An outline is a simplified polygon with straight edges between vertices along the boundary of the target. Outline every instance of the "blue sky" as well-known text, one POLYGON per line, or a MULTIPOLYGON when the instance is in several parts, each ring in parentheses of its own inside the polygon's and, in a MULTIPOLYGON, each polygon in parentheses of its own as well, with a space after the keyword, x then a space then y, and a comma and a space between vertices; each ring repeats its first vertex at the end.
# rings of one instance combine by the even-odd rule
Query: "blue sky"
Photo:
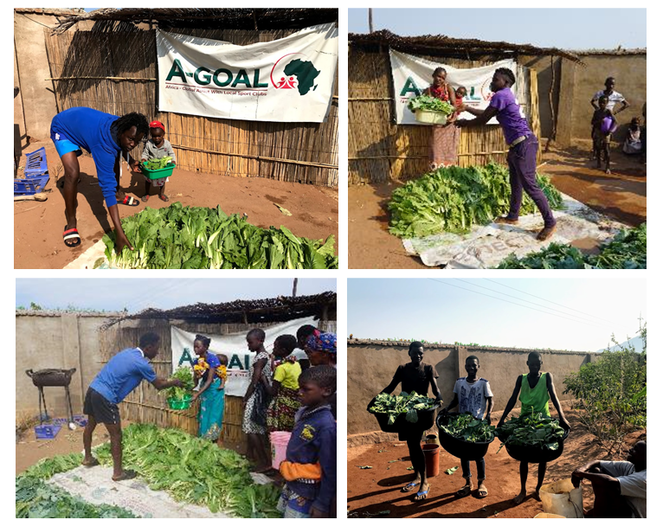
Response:
POLYGON ((356 338, 421 340, 449 343, 459 342, 506 347, 595 351, 606 348, 613 333, 620 342, 636 336, 639 328, 639 317, 647 318, 645 280, 625 278, 590 279, 544 278, 534 279, 480 278, 458 279, 445 277, 433 279, 348 279, 348 332, 356 338))
MULTIPOLYGON (((581 50, 593 48, 612 49, 620 45, 624 48, 646 48, 646 9, 625 9, 618 7, 614 9, 517 9, 513 8, 469 9, 414 8, 396 9, 373 9, 373 23, 375 31, 386 29, 401 36, 442 35, 458 38, 474 38, 489 41, 503 41, 522 44, 530 44, 542 47, 556 47, 569 50, 581 50)), ((368 8, 348 9, 348 30, 352 33, 368 33, 368 8)))
MULTIPOLYGON (((162 309, 170 309, 199 302, 206 303, 217 303, 238 300, 272 298, 282 295, 291 295, 293 278, 231 278, 227 279, 201 278, 176 279, 172 278, 140 278, 119 279, 111 277, 99 279, 79 278, 68 278, 45 279, 41 278, 16 280, 16 306, 29 308, 31 301, 44 308, 55 309, 64 309, 70 306, 79 309, 90 309, 98 311, 121 311, 126 307, 130 313, 151 307, 162 309)), ((336 291, 336 279, 298 278, 298 296, 313 294, 329 291, 336 291)))

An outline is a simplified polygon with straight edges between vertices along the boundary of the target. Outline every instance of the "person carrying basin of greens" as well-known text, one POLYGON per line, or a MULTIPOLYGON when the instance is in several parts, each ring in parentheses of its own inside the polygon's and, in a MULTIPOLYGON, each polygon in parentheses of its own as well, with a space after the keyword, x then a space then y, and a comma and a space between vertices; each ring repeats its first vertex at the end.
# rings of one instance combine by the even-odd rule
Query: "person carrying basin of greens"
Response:
POLYGON ((292 354, 298 344, 294 335, 280 335, 274 340, 273 355, 274 372, 272 382, 262 379, 265 385, 267 393, 272 397, 267 412, 267 432, 281 431, 290 433, 294 427, 296 411, 300 408, 298 379, 302 371, 301 367, 296 358, 292 354))
MULTIPOLYGON (((520 417, 541 413, 543 417, 550 418, 549 398, 552 402, 559 416, 559 424, 565 431, 571 428, 566 419, 556 393, 551 373, 541 371, 542 363, 542 355, 536 351, 528 354, 527 365, 530 373, 518 376, 512 395, 497 426, 497 430, 504 424, 508 415, 514 407, 518 397, 521 402, 521 408, 520 417)), ((514 499, 515 505, 523 502, 526 496, 526 484, 528 473, 528 462, 520 461, 520 475, 521 491, 514 499)), ((538 476, 537 485, 533 497, 540 502, 539 491, 543 483, 547 466, 546 462, 540 462, 538 468, 538 476)))
POLYGON ((286 459, 280 463, 280 473, 285 481, 277 507, 285 518, 315 518, 336 517, 335 506, 337 464, 336 459, 336 423, 331 413, 329 402, 329 397, 336 392, 337 376, 336 370, 330 366, 323 365, 309 368, 299 376, 299 395, 302 406, 296 413, 295 423, 286 451, 286 459))
POLYGON ((136 206, 140 203, 132 197, 126 195, 120 186, 122 164, 121 157, 125 157, 132 171, 140 174, 140 163, 132 158, 129 153, 139 145, 148 132, 148 123, 145 115, 133 112, 120 117, 84 107, 73 107, 58 114, 53 118, 50 129, 51 137, 64 168, 64 176, 63 195, 65 203, 66 223, 63 234, 64 244, 69 247, 81 246, 81 238, 77 229, 77 197, 80 168, 78 158, 82 153, 82 148, 91 153, 96 167, 98 182, 116 233, 116 250, 119 254, 124 246, 133 249, 122 228, 117 204, 136 206))
POLYGON ((625 461, 592 461, 574 470, 571 477, 573 485, 576 489, 584 478, 592 483, 594 495, 594 507, 585 513, 585 517, 608 518, 647 517, 646 496, 646 472, 647 462, 646 455, 647 449, 645 440, 639 440, 629 450, 625 461))
MULTIPOLYGON (((473 417, 481 420, 485 419, 490 426, 491 422, 491 414, 493 407, 493 395, 488 380, 476 377, 480 366, 478 357, 473 355, 468 357, 465 362, 466 377, 458 378, 453 388, 454 396, 449 406, 441 410, 439 414, 443 415, 458 405, 459 413, 471 413, 473 417)), ((470 460, 461 458, 461 466, 466 483, 463 487, 456 492, 456 497, 467 497, 471 492, 471 477, 470 460)), ((476 461, 478 482, 477 497, 481 498, 489 496, 484 483, 486 477, 485 470, 485 460, 483 457, 476 461)))
POLYGON ((272 377, 272 370, 270 356, 264 347, 265 333, 262 329, 256 328, 249 331, 246 338, 249 351, 255 354, 249 369, 250 383, 244 396, 244 407, 242 429, 247 436, 247 459, 256 462, 254 472, 267 472, 272 469, 269 451, 267 447, 266 426, 266 414, 270 397, 266 391, 263 380, 271 381, 272 377))
MULTIPOLYGON (((142 154, 142 160, 143 162, 155 159, 171 158, 166 166, 172 165, 176 165, 176 157, 170 142, 165 137, 165 128, 162 122, 158 121, 152 121, 149 125, 149 131, 151 138, 147 141, 142 154)), ((146 177, 145 190, 145 194, 142 198, 143 203, 149 200, 151 185, 159 187, 159 197, 163 202, 168 202, 169 198, 165 195, 165 183, 169 180, 169 176, 152 180, 146 177)))
POLYGON ((103 423, 108 431, 113 461, 113 480, 118 481, 135 478, 136 473, 131 470, 125 470, 122 466, 122 430, 118 404, 145 379, 158 390, 174 387, 183 387, 184 383, 177 379, 165 379, 157 376, 149 362, 157 356, 160 345, 160 337, 157 333, 149 332, 141 336, 138 347, 126 349, 113 356, 90 384, 85 396, 83 412, 89 418, 83 434, 84 453, 83 466, 90 467, 100 464, 92 454, 92 436, 97 424, 103 423))
MULTIPOLYGON (((449 166, 457 164, 458 160, 457 154, 460 132, 458 128, 451 124, 455 121, 457 114, 455 111, 448 117, 446 125, 433 125, 432 128, 429 149, 429 154, 430 168, 434 169, 443 166, 449 166)), ((423 93, 423 95, 428 95, 454 106, 456 105, 456 95, 452 87, 447 81, 447 71, 442 67, 437 67, 432 74, 432 83, 423 93)))
POLYGON ((487 108, 483 110, 465 105, 458 107, 459 112, 466 111, 477 118, 458 120, 454 123, 458 127, 482 126, 486 124, 495 116, 500 125, 509 148, 507 158, 511 191, 509 212, 506 216, 498 217, 495 223, 517 225, 524 191, 528 194, 539 210, 544 220, 544 227, 535 237, 543 242, 553 236, 556 226, 556 221, 547 199, 536 178, 536 160, 538 148, 538 142, 521 112, 521 108, 511 88, 515 82, 514 72, 507 68, 498 68, 494 73, 489 89, 494 93, 487 108))
POLYGON ((194 351, 197 356, 192 363, 194 374, 194 387, 199 386, 199 390, 193 395, 193 400, 200 400, 198 419, 198 436, 215 442, 219 439, 222 429, 225 403, 225 376, 223 372, 224 366, 218 356, 208 351, 211 339, 200 334, 195 336, 194 345, 194 351))
MULTIPOLYGON (((426 397, 430 385, 434 395, 438 400, 442 400, 436 380, 439 376, 432 365, 422 363, 424 352, 424 345, 420 342, 412 342, 408 348, 408 352, 411 362, 398 367, 392 380, 382 393, 391 394, 401 382, 403 392, 408 393, 414 392, 426 397)), ((424 453, 421 446, 424 430, 420 427, 418 423, 409 423, 398 433, 400 441, 406 441, 415 474, 413 480, 402 488, 402 492, 408 492, 417 488, 414 500, 418 501, 426 499, 430 488, 426 475, 426 465, 424 453)))

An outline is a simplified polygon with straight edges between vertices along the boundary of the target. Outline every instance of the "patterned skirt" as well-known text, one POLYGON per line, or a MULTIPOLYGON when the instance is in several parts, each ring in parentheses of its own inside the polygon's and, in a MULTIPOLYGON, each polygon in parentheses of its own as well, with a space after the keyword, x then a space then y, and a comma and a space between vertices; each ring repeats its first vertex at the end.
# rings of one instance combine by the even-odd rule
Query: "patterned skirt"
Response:
POLYGON ((432 131, 429 149, 429 160, 431 164, 438 167, 443 166, 450 166, 458 164, 458 149, 461 129, 452 124, 445 126, 433 126, 432 131))
POLYGON ((281 386, 277 396, 272 399, 267 412, 267 432, 273 432, 278 431, 291 432, 294 426, 296 413, 301 404, 298 398, 299 394, 298 389, 291 389, 281 386))

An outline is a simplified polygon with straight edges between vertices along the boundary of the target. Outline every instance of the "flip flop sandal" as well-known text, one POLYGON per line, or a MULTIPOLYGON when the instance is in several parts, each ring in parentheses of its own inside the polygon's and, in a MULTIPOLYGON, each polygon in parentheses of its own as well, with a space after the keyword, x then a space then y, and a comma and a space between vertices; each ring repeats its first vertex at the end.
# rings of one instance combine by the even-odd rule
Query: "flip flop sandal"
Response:
POLYGON ((132 479, 136 477, 136 472, 132 470, 125 470, 121 475, 117 477, 112 477, 113 481, 121 481, 128 480, 132 479))
POLYGON ((99 465, 99 461, 95 458, 92 458, 90 462, 88 463, 82 463, 83 466, 88 468, 93 467, 99 465))
POLYGON ((408 492, 415 488, 416 487, 417 487, 421 484, 418 482, 411 482, 404 486, 401 490, 403 492, 408 492))
POLYGON ((430 489, 430 485, 427 489, 416 493, 414 497, 414 500, 417 501, 421 501, 427 498, 430 489))
POLYGON ((469 496, 471 492, 471 486, 469 485, 465 485, 455 493, 456 497, 461 498, 463 498, 469 496))
POLYGON ((484 498, 488 496, 488 492, 486 487, 484 486, 486 485, 481 484, 478 489, 478 497, 480 498, 484 498))
POLYGON ((147 202, 150 196, 148 195, 144 195, 146 196, 141 197, 141 199, 143 202, 147 202))
POLYGON ((169 198, 164 194, 159 194, 159 197, 162 201, 167 202, 169 201, 169 198))
POLYGON ((64 227, 63 237, 64 243, 67 247, 73 248, 74 247, 78 247, 81 243, 81 238, 76 228, 67 229, 64 227), (72 240, 72 243, 66 242, 72 240))
POLYGON ((131 196, 125 196, 124 200, 118 201, 118 204, 121 204, 129 206, 137 206, 141 203, 131 196))

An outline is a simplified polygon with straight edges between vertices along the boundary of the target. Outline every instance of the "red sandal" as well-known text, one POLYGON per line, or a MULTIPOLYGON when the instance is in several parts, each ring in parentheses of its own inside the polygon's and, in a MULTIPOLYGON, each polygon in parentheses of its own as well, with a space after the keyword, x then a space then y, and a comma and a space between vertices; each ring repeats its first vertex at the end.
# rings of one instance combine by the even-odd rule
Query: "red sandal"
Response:
POLYGON ((81 243, 81 238, 76 228, 65 229, 64 226, 63 239, 65 245, 69 247, 78 247, 81 243), (68 243, 69 239, 73 241, 72 243, 68 243))

